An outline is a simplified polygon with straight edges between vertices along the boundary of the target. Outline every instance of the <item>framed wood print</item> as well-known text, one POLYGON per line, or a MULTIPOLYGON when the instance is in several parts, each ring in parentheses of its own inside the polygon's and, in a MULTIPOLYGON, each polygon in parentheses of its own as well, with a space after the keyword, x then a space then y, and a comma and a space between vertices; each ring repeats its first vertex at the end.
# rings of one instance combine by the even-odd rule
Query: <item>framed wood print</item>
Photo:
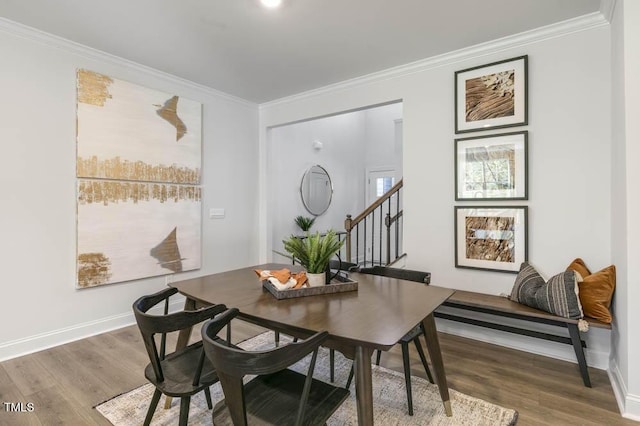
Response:
POLYGON ((527 240, 527 206, 499 206, 479 207, 455 206, 455 266, 459 268, 468 268, 513 273, 517 273, 522 262, 526 261, 528 257, 527 240))
POLYGON ((528 200, 527 160, 528 142, 528 131, 455 139, 455 197, 456 201, 465 200, 528 200))
POLYGON ((528 124, 527 99, 527 75, 528 55, 518 57, 455 72, 455 134, 461 133, 523 125, 528 124))

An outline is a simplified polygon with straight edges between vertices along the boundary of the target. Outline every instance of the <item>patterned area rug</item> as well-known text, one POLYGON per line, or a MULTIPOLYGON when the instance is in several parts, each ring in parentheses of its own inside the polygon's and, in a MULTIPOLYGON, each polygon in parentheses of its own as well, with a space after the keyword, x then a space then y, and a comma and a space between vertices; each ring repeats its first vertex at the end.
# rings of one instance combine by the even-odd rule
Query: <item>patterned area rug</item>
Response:
MULTIPOLYGON (((374 423, 381 425, 488 425, 515 425, 518 413, 514 410, 504 408, 450 389, 453 417, 446 417, 437 386, 419 377, 412 377, 412 386, 414 406, 414 416, 408 416, 406 405, 406 393, 403 374, 381 367, 373 365, 373 383, 374 423)), ((99 405, 95 408, 115 426, 142 425, 154 390, 153 385, 147 384, 99 405)), ((354 384, 351 384, 351 395, 328 421, 327 425, 357 425, 357 416, 354 384)), ((210 425, 212 421, 203 393, 192 396, 189 417, 189 425, 210 425)), ((152 421, 152 425, 174 425, 178 423, 179 403, 175 400, 169 410, 164 409, 164 399, 161 399, 152 421)), ((274 346, 274 336, 272 332, 266 332, 238 344, 245 349, 266 349, 274 346)), ((351 362, 336 351, 335 364, 335 384, 345 384, 351 367, 351 362)), ((329 361, 328 350, 322 348, 317 359, 314 377, 329 382, 329 361)), ((219 383, 210 388, 214 405, 224 397, 219 383)), ((310 355, 291 368, 301 372, 306 372, 310 355)), ((287 338, 282 336, 281 342, 286 342, 287 338)))

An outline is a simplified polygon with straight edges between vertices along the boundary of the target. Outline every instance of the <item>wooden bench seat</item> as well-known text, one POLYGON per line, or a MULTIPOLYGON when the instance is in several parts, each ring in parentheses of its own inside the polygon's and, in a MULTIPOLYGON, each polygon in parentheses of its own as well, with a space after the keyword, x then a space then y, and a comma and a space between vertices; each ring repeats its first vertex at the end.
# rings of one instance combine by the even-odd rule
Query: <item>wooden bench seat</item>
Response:
MULTIPOLYGON (((469 324, 498 330, 572 345, 574 349, 582 377, 585 386, 591 387, 586 361, 583 349, 586 345, 585 341, 581 339, 578 327, 578 320, 560 317, 549 313, 514 302, 505 297, 466 291, 458 290, 442 305, 444 306, 517 319, 532 322, 547 324, 567 328, 569 337, 536 331, 511 325, 507 325, 489 321, 470 318, 439 311, 434 312, 436 317, 469 324)), ((584 317, 591 327, 610 329, 610 325, 592 318, 584 317)))

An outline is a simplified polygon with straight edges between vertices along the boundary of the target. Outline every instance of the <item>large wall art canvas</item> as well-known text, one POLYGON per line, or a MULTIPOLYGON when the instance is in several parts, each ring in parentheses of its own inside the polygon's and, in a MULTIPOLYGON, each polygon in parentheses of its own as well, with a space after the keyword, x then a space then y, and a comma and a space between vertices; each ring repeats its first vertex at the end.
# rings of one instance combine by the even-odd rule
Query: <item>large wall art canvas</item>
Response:
POLYGON ((88 70, 77 70, 77 275, 76 286, 83 288, 168 274, 201 268, 201 194, 200 179, 201 157, 201 107, 199 103, 115 79, 88 70))
POLYGON ((77 77, 78 96, 77 109, 77 177, 196 184, 200 184, 201 156, 201 104, 193 101, 119 80, 87 70, 78 70, 77 77))

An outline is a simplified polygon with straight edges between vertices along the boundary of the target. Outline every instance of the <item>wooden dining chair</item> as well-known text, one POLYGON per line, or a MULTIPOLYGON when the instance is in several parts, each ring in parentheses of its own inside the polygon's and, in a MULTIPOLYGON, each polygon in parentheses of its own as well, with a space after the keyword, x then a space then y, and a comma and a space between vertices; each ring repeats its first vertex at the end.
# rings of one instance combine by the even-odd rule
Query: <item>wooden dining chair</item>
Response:
POLYGON ((230 417, 234 425, 261 424, 286 425, 323 425, 326 421, 348 396, 349 391, 312 378, 319 347, 328 337, 328 332, 319 332, 305 340, 267 350, 247 351, 228 346, 215 338, 225 325, 238 314, 238 310, 234 308, 205 323, 202 329, 202 337, 206 354, 215 367, 225 396, 224 402, 215 408, 212 416, 214 424, 227 424, 230 417), (306 375, 286 368, 313 352, 306 375), (256 377, 243 385, 244 375, 256 375, 256 377))
POLYGON ((171 397, 179 397, 181 401, 180 405, 179 426, 187 425, 191 395, 204 391, 209 409, 213 408, 209 387, 219 380, 211 362, 205 356, 201 341, 177 350, 171 354, 166 354, 166 334, 187 328, 212 318, 226 309, 226 305, 215 305, 193 311, 182 311, 168 314, 169 298, 178 291, 174 288, 168 288, 155 294, 141 297, 133 303, 133 311, 145 345, 150 361, 145 370, 145 377, 156 387, 144 422, 145 426, 149 425, 162 394, 171 397), (150 309, 164 300, 164 309, 163 313, 156 315, 149 313, 150 309), (160 334, 160 346, 157 345, 156 334, 160 334))
MULTIPOLYGON (((413 408, 411 384, 411 373, 409 357, 409 344, 413 342, 423 365, 429 381, 434 384, 434 381, 427 362, 426 357, 419 338, 422 335, 426 336, 421 322, 415 326, 399 340, 402 348, 402 354, 409 415, 413 415, 413 408)), ((426 285, 430 283, 430 273, 420 271, 379 266, 374 266, 369 268, 362 268, 358 271, 361 273, 381 276, 422 283, 426 285)), ((352 366, 347 382, 346 387, 349 388, 354 374, 354 370, 352 366)), ((381 354, 381 350, 376 350, 376 365, 380 365, 381 354)))

